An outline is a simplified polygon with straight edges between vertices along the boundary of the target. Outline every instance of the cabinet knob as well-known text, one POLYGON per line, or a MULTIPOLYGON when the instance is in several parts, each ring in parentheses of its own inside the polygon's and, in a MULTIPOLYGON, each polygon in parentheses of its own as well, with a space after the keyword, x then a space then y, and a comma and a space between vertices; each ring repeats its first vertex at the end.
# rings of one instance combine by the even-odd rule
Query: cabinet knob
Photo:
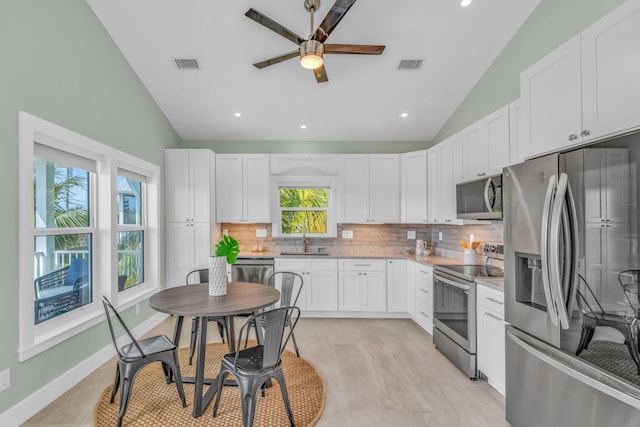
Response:
POLYGON ((590 130, 586 129, 584 130, 582 130, 581 135, 584 136, 589 136, 590 134, 590 130))
POLYGON ((576 134, 571 134, 568 139, 570 140, 568 141, 573 141, 578 139, 578 135, 576 134))

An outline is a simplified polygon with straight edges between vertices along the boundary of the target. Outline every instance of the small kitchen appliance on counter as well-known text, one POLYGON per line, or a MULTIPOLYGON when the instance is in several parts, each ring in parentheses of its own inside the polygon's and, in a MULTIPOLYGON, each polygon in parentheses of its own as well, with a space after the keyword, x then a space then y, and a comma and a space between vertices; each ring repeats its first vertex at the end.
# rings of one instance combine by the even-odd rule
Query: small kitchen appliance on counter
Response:
POLYGON ((438 265, 434 266, 433 298, 434 320, 433 341, 437 348, 449 358, 472 379, 477 379, 477 371, 476 352, 477 348, 476 331, 476 278, 499 277, 504 277, 504 246, 499 243, 485 243, 482 248, 483 263, 472 265, 438 265))

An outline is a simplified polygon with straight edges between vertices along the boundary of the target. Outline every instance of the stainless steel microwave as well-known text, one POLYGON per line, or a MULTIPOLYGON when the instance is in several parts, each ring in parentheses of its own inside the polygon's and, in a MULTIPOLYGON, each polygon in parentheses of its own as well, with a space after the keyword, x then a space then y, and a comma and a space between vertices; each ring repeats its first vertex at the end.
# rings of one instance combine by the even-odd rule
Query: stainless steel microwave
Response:
POLYGON ((457 184, 456 189, 456 206, 458 219, 502 219, 503 196, 502 191, 502 174, 498 174, 490 177, 468 182, 457 184))

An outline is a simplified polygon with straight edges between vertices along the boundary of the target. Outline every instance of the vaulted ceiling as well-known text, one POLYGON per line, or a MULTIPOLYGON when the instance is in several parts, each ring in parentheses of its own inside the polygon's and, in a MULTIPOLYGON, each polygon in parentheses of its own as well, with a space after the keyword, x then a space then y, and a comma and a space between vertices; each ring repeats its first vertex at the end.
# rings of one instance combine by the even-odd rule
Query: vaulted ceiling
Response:
MULTIPOLYGON (((382 55, 325 55, 325 66, 329 82, 317 83, 312 71, 303 69, 297 57, 259 70, 251 64, 297 49, 292 42, 245 16, 247 10, 252 7, 305 39, 309 34, 309 14, 300 0, 86 0, 181 138, 199 140, 392 141, 429 141, 433 138, 541 0, 474 0, 469 7, 461 7, 459 0, 360 0, 355 3, 329 37, 327 43, 373 44, 387 46, 382 55), (400 61, 407 60, 424 60, 420 70, 398 70, 400 61), (178 68, 175 59, 196 59, 200 68, 196 70, 178 68)), ((334 0, 323 0, 314 18, 316 28, 334 4, 334 0)))

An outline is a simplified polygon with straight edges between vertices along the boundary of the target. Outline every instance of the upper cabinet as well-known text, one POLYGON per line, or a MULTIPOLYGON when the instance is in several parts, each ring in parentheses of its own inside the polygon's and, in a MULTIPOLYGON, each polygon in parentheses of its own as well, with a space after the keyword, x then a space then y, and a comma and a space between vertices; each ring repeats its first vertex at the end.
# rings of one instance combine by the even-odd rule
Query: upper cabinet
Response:
POLYGON ((216 165, 217 217, 219 222, 242 222, 265 223, 270 222, 270 198, 269 154, 218 154, 216 158, 216 165))
POLYGON ((430 223, 441 224, 454 224, 459 222, 456 218, 456 183, 462 179, 460 159, 462 158, 462 133, 458 133, 433 147, 428 150, 428 219, 430 223))
POLYGON ((401 222, 406 223, 422 223, 427 222, 428 217, 427 206, 427 150, 418 151, 400 154, 401 192, 401 204, 400 208, 401 216, 401 222))
POLYGON ((628 131, 640 127, 640 87, 637 83, 637 77, 640 73, 640 2, 634 0, 626 2, 596 23, 549 54, 521 74, 521 91, 524 133, 519 145, 519 153, 522 158, 534 156, 628 131))
POLYGON ((338 223, 400 223, 400 167, 399 154, 372 154, 370 155, 339 155, 340 186, 338 223))
POLYGON ((510 164, 510 153, 509 106, 507 105, 470 126, 462 130, 462 140, 463 148, 462 157, 463 171, 462 180, 466 181, 501 173, 503 167, 510 164))
POLYGON ((166 172, 167 204, 167 222, 209 222, 214 201, 213 192, 214 169, 215 155, 210 149, 167 149, 165 152, 166 172))

